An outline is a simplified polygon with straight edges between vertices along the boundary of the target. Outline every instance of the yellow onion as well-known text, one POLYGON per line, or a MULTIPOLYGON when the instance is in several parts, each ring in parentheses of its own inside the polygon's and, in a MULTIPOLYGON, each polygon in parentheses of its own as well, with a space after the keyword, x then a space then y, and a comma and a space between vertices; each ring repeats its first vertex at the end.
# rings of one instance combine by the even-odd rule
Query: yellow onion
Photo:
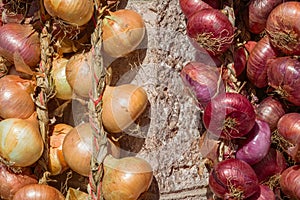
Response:
POLYGON ((43 152, 44 144, 41 136, 39 130, 38 122, 36 116, 35 112, 31 117, 27 119, 23 119, 13 118, 6 119, 0 122, 0 156, 11 163, 15 166, 20 167, 24 167, 29 166, 35 163, 39 159, 43 152))
POLYGON ((135 121, 144 111, 148 103, 147 94, 143 88, 133 84, 126 84, 118 86, 107 86, 104 92, 103 97, 102 117, 103 125, 108 132, 113 133, 118 133, 123 131, 135 121))
POLYGON ((55 188, 51 186, 42 184, 30 184, 23 187, 19 190, 16 193, 13 198, 13 200, 64 200, 65 198, 61 192, 55 188))
POLYGON ((44 5, 46 10, 52 17, 56 17, 60 18, 70 24, 72 24, 77 26, 81 26, 88 23, 92 16, 94 11, 94 5, 93 0, 44 0, 44 5))
POLYGON ((143 39, 145 34, 145 26, 144 21, 141 15, 134 10, 126 9, 121 9, 114 12, 110 12, 110 15, 105 17, 103 21, 102 31, 103 33, 103 49, 106 53, 112 57, 120 57, 125 55, 131 52, 136 49, 143 39))
POLYGON ((63 100, 68 100, 72 98, 72 95, 73 91, 66 77, 66 66, 69 60, 66 58, 58 58, 53 61, 52 66, 51 74, 54 81, 56 93, 56 97, 63 100))
MULTIPOLYGON (((72 170, 83 176, 88 176, 90 171, 91 154, 93 150, 93 134, 92 129, 89 123, 82 123, 71 130, 65 137, 62 148, 63 155, 67 163, 72 170)), ((114 156, 119 158, 120 151, 116 144, 113 143, 109 140, 108 152, 114 156)))
POLYGON ((90 89, 92 88, 92 83, 91 64, 92 54, 89 52, 85 53, 79 53, 72 56, 66 66, 66 74, 67 80, 70 85, 76 94, 82 97, 88 98, 89 96, 90 89))
POLYGON ((0 79, 0 117, 5 118, 3 119, 10 118, 26 118, 30 117, 35 110, 35 106, 31 96, 33 92, 34 88, 34 82, 30 80, 23 79, 16 75, 6 75, 0 79))
POLYGON ((49 152, 50 150, 49 161, 49 165, 48 170, 50 171, 51 175, 56 175, 60 174, 69 168, 67 164, 63 155, 62 149, 62 145, 65 137, 67 133, 71 131, 73 127, 69 125, 61 123, 54 125, 52 133, 50 137, 50 147, 49 152))
POLYGON ((119 159, 114 158, 108 154, 104 161, 104 173, 102 185, 102 189, 105 200, 136 200, 144 192, 148 190, 151 184, 153 177, 153 171, 151 165, 145 160, 141 158, 135 157, 127 157, 119 159))

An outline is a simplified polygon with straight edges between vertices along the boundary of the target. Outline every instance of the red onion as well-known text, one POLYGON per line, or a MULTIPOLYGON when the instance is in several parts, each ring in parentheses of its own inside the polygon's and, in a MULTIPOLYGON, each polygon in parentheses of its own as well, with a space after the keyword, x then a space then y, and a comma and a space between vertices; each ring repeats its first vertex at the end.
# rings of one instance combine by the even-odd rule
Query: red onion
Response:
POLYGON ((278 5, 284 1, 282 0, 251 0, 249 5, 248 6, 248 21, 247 27, 248 25, 248 30, 253 33, 258 34, 262 32, 265 29, 266 25, 267 19, 271 11, 278 5))
POLYGON ((225 52, 229 48, 233 41, 234 37, 234 29, 231 23, 225 14, 220 11, 216 9, 205 9, 196 12, 189 17, 187 23, 187 34, 191 42, 196 49, 203 52, 207 52, 212 55, 219 55, 225 52))
POLYGON ((188 17, 197 11, 204 9, 211 8, 219 9, 220 7, 220 1, 218 0, 179 0, 179 3, 182 11, 186 17, 188 17))
POLYGON ((300 86, 300 62, 298 59, 289 57, 281 57, 269 60, 267 73, 269 84, 271 87, 275 88, 278 93, 284 98, 297 106, 300 106, 300 94, 299 90, 300 86))
POLYGON ((15 173, 8 169, 4 164, 0 164, 0 198, 7 199, 12 199, 12 198, 17 191, 24 186, 30 184, 37 183, 37 177, 36 177, 30 172, 29 168, 24 168, 21 173, 15 173))
POLYGON ((275 200, 275 195, 274 193, 268 186, 260 184, 259 187, 260 187, 259 191, 250 197, 245 200, 275 200))
POLYGON ((257 118, 265 121, 269 124, 271 131, 274 131, 277 127, 277 123, 280 118, 285 114, 285 109, 280 101, 271 96, 264 98, 258 105, 256 109, 257 118))
POLYGON ((40 42, 38 33, 29 25, 23 25, 15 23, 9 23, 11 24, 6 24, 0 27, 0 55, 7 59, 10 62, 16 64, 24 63, 31 67, 35 67, 39 63, 40 59, 40 42))
POLYGON ((257 163, 263 159, 267 154, 270 148, 271 142, 271 132, 268 123, 264 121, 257 119, 255 124, 252 130, 246 135, 247 139, 245 140, 239 140, 238 145, 238 149, 236 153, 236 158, 244 161, 251 165, 257 163))
POLYGON ((215 165, 209 176, 209 186, 213 193, 218 197, 225 199, 241 199, 248 198, 259 190, 259 186, 257 177, 250 165, 243 161, 236 159, 231 158, 231 159, 224 160, 215 165))
POLYGON ((271 12, 268 17, 266 27, 266 31, 269 37, 270 37, 270 41, 275 47, 279 49, 284 53, 288 55, 300 55, 300 25, 299 21, 300 17, 300 2, 292 1, 286 2, 280 4, 275 8, 271 12))
POLYGON ((184 83, 191 91, 191 92, 196 98, 201 105, 205 106, 216 94, 221 93, 225 91, 224 86, 222 80, 219 84, 220 74, 218 68, 209 66, 199 62, 188 62, 183 68, 180 74, 182 79, 184 83))
POLYGON ((254 109, 252 105, 248 99, 244 96, 240 94, 236 93, 224 93, 226 94, 221 94, 216 97, 210 102, 206 105, 203 115, 203 122, 206 129, 211 133, 216 136, 227 139, 240 138, 247 134, 255 125, 255 114, 254 109))
POLYGON ((270 178, 270 177, 275 175, 277 174, 279 175, 283 170, 287 168, 287 163, 285 159, 283 154, 279 151, 273 148, 270 148, 268 153, 261 161, 254 165, 252 165, 252 167, 257 175, 258 179, 259 182, 263 182, 270 178))
POLYGON ((234 63, 235 75, 238 76, 243 72, 246 67, 247 62, 249 54, 248 53, 248 52, 244 46, 240 46, 242 47, 237 48, 234 53, 233 57, 234 59, 234 63))
POLYGON ((283 171, 280 178, 280 186, 283 193, 293 199, 300 199, 300 165, 295 165, 293 166, 292 166, 283 171))
POLYGON ((300 154, 299 150, 300 140, 300 113, 287 113, 280 118, 278 122, 277 129, 278 127, 278 133, 286 140, 292 144, 294 146, 288 147, 286 147, 285 151, 296 161, 300 161, 300 154))
POLYGON ((257 42, 257 43, 251 52, 248 60, 247 67, 247 76, 250 81, 258 88, 262 88, 268 85, 267 78, 267 63, 268 59, 273 58, 275 58, 278 54, 275 49, 273 48, 269 42, 269 37, 265 36, 257 42))

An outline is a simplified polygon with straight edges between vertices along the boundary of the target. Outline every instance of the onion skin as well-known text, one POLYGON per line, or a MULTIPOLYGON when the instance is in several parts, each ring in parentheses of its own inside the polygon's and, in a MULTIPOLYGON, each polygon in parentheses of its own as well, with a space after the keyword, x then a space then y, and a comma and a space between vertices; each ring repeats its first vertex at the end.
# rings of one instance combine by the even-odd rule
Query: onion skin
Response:
POLYGON ((39 184, 30 184, 23 187, 19 190, 16 193, 13 198, 13 200, 64 200, 65 198, 61 192, 55 188, 51 186, 47 185, 39 184))
POLYGON ((259 187, 260 187, 259 192, 256 193, 250 197, 245 200, 275 200, 275 195, 274 193, 268 186, 260 184, 259 187))
POLYGON ((184 85, 186 85, 191 92, 196 98, 200 104, 204 106, 219 92, 225 91, 223 84, 222 86, 223 81, 220 85, 218 84, 220 77, 221 79, 220 74, 218 70, 218 68, 209 66, 199 62, 190 62, 185 65, 180 73, 181 78, 183 81, 184 85))
POLYGON ((297 59, 289 57, 280 57, 273 59, 269 60, 268 65, 269 65, 267 73, 269 84, 272 87, 284 98, 290 102, 297 106, 300 106, 300 94, 298 89, 300 86, 300 61, 297 59))
POLYGON ((288 167, 288 165, 283 154, 279 151, 273 148, 270 148, 268 153, 261 161, 254 165, 251 166, 257 175, 259 183, 267 181, 271 176, 278 175, 284 170, 288 167))
POLYGON ((291 198, 296 199, 300 199, 300 184, 299 180, 300 172, 300 165, 296 165, 292 166, 283 171, 280 178, 280 187, 284 194, 289 196, 291 198))
POLYGON ((286 112, 284 107, 282 103, 278 100, 271 96, 270 96, 266 98, 265 98, 260 102, 256 108, 256 114, 257 118, 265 121, 268 123, 272 132, 276 129, 277 129, 277 125, 278 121, 285 113, 286 112))
POLYGON ((238 76, 242 74, 246 68, 247 62, 249 55, 249 54, 245 47, 244 46, 238 47, 240 48, 235 49, 235 52, 233 56, 234 60, 234 64, 235 76, 238 76))
POLYGON ((253 83, 256 87, 261 88, 262 88, 268 85, 267 74, 267 63, 268 59, 274 58, 278 56, 278 53, 274 47, 270 44, 269 39, 267 36, 265 36, 257 42, 257 43, 251 52, 247 63, 247 76, 251 83, 253 83))
POLYGON ((88 23, 89 21, 92 17, 94 10, 94 5, 92 0, 44 0, 44 4, 45 8, 50 15, 54 17, 58 17, 62 19, 67 22, 76 26, 81 26, 88 23))
POLYGON ((248 6, 248 13, 249 11, 248 20, 248 30, 255 34, 258 34, 265 30, 267 19, 271 11, 278 5, 284 1, 282 0, 251 0, 249 5, 248 6))
POLYGON ((236 153, 236 158, 244 161, 251 165, 255 164, 262 160, 267 154, 269 151, 271 144, 271 133, 270 128, 267 122, 260 120, 256 119, 256 123, 253 128, 246 136, 246 140, 240 140, 238 144, 240 146, 239 147, 236 153))
POLYGON ((297 19, 300 19, 300 2, 292 1, 282 3, 273 9, 269 15, 267 21, 266 27, 266 31, 269 37, 272 44, 277 48, 281 50, 284 54, 289 55, 300 55, 300 25, 297 19))
POLYGON ((104 18, 102 27, 103 37, 102 35, 103 41, 103 48, 104 52, 110 56, 115 58, 124 56, 128 54, 137 48, 144 38, 146 30, 144 21, 141 15, 134 10, 126 9, 121 9, 114 12, 110 12, 110 16, 105 18, 104 18))
POLYGON ((256 193, 259 189, 259 185, 257 177, 250 165, 243 161, 233 158, 229 158, 231 159, 224 160, 215 165, 213 169, 209 175, 209 186, 213 193, 218 197, 224 199, 242 199, 247 198, 256 193))
POLYGON ((143 88, 133 84, 126 84, 118 86, 107 86, 104 91, 103 98, 102 117, 103 125, 109 133, 119 133, 123 131, 133 123, 145 110, 148 103, 148 99, 146 91, 143 88))
POLYGON ((212 8, 219 9, 220 7, 221 2, 218 0, 179 0, 179 4, 182 11, 187 18, 193 14, 194 13, 200 10, 205 9, 212 8))
POLYGON ((103 162, 104 168, 104 174, 102 184, 102 189, 105 200, 120 200, 118 199, 127 200, 136 200, 144 192, 148 190, 151 184, 153 177, 153 171, 151 166, 148 162, 141 158, 135 157, 127 157, 119 159, 116 159, 111 156, 107 156, 103 162))
POLYGON ((14 63, 17 59, 20 63, 22 58, 24 63, 31 67, 35 67, 39 63, 40 59, 40 42, 38 33, 34 30, 32 26, 28 25, 23 25, 15 23, 10 23, 4 25, 0 27, 0 55, 7 59, 9 62, 14 63))
POLYGON ((25 119, 29 117, 34 113, 35 109, 35 105, 32 99, 31 95, 34 90, 34 82, 29 80, 23 79, 16 75, 6 75, 0 79, 0 117, 5 119, 10 118, 16 118, 25 119))
POLYGON ((226 94, 221 94, 216 97, 210 102, 206 105, 203 115, 203 122, 205 127, 209 132, 218 137, 228 139, 236 138, 240 138, 247 134, 255 125, 255 114, 254 109, 252 105, 248 99, 244 96, 240 94, 236 93, 224 93, 226 94))
POLYGON ((193 46, 198 50, 202 52, 207 53, 214 56, 219 55, 225 52, 229 48, 233 41, 234 35, 234 29, 231 23, 225 14, 220 11, 216 9, 205 9, 196 12, 188 18, 187 25, 187 34, 193 46))
POLYGON ((0 198, 4 199, 8 199, 11 200, 16 192, 25 185, 38 183, 37 177, 36 177, 30 172, 29 168, 24 168, 21 173, 15 173, 8 169, 4 164, 0 164, 0 198))

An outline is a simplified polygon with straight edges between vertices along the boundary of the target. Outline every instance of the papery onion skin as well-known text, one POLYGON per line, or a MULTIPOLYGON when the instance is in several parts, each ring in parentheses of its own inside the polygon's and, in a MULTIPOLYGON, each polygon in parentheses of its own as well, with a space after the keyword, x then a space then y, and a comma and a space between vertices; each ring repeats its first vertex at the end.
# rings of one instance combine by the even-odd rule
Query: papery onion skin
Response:
POLYGON ((35 31, 31 25, 23 25, 15 23, 10 23, 4 25, 0 27, 0 55, 7 59, 9 62, 13 63, 17 60, 23 59, 26 64, 31 67, 35 67, 39 63, 40 59, 40 42, 38 33, 35 31))
POLYGON ((212 8, 219 9, 221 4, 219 0, 179 0, 180 7, 182 11, 187 18, 197 11, 201 10, 202 9, 212 8))
POLYGON ((299 90, 300 86, 300 62, 298 59, 289 57, 280 57, 273 59, 269 60, 267 73, 269 85, 275 89, 281 96, 290 102, 297 106, 300 106, 300 94, 299 90))
POLYGON ((248 6, 248 13, 249 11, 248 18, 248 30, 255 34, 258 34, 265 30, 267 19, 271 11, 278 5, 284 1, 282 0, 251 0, 249 5, 248 6))
POLYGON ((300 55, 300 25, 298 20, 300 17, 300 2, 295 1, 286 2, 282 3, 273 9, 269 15, 267 21, 266 28, 266 32, 270 38, 270 42, 277 48, 287 55, 300 55))
POLYGON ((55 188, 51 186, 42 184, 30 184, 23 187, 19 190, 16 193, 13 198, 13 200, 65 200, 65 198, 61 192, 55 188))
POLYGON ((21 188, 26 185, 38 183, 37 177, 36 177, 31 173, 29 168, 23 168, 21 173, 15 173, 8 169, 4 164, 0 164, 0 198, 5 199, 12 199, 15 193, 21 188))
POLYGON ((284 194, 294 199, 300 199, 300 181, 299 183, 300 175, 300 165, 295 165, 288 168, 283 171, 280 177, 280 187, 284 194))
POLYGON ((140 44, 144 38, 146 31, 145 24, 143 19, 141 15, 137 12, 133 10, 127 9, 121 9, 114 12, 110 12, 110 16, 104 19, 102 27, 103 37, 103 48, 104 52, 110 56, 115 58, 124 56, 135 50, 140 44))
POLYGON ((119 159, 116 159, 111 156, 107 156, 104 161, 104 173, 102 183, 102 189, 105 200, 120 200, 118 199, 127 200, 133 200, 137 199, 142 193, 148 190, 152 181, 153 177, 153 170, 150 164, 145 160, 141 158, 135 157, 127 157, 119 159))
POLYGON ((260 120, 256 119, 256 122, 252 130, 245 136, 247 138, 244 140, 241 139, 238 143, 238 149, 236 152, 236 158, 244 161, 251 165, 257 163, 265 157, 269 151, 271 144, 271 133, 270 128, 267 122, 260 120))
POLYGON ((45 8, 50 15, 54 17, 58 17, 60 18, 68 23, 78 26, 83 26, 81 25, 87 24, 92 17, 94 10, 94 5, 92 0, 44 0, 44 4, 45 8))
POLYGON ((222 80, 220 84, 219 83, 219 79, 221 79, 220 74, 218 70, 218 68, 206 65, 202 63, 198 62, 188 62, 183 68, 180 73, 181 78, 183 82, 191 92, 196 98, 201 105, 205 106, 213 97, 219 93, 225 92, 224 86, 222 80))
POLYGON ((34 89, 34 82, 29 80, 23 79, 16 75, 7 75, 0 79, 0 117, 5 118, 3 119, 10 118, 20 118, 25 119, 31 116, 35 110, 35 105, 32 99, 31 95, 34 89))
POLYGON ((235 76, 238 76, 242 74, 246 68, 247 62, 249 55, 249 54, 245 47, 243 46, 236 48, 233 56, 234 60, 234 64, 235 76))
POLYGON ((208 132, 218 137, 225 138, 225 139, 240 138, 247 134, 255 125, 255 114, 254 109, 252 105, 248 99, 244 96, 240 94, 236 93, 228 93, 218 95, 212 101, 208 103, 204 111, 203 115, 203 119, 204 125, 208 132))
POLYGON ((35 163, 41 156, 43 152, 44 148, 44 144, 42 138, 40 134, 37 120, 35 115, 33 115, 32 118, 26 120, 22 119, 12 118, 6 119, 0 122, 0 153, 1 157, 10 162, 17 167, 26 167, 31 165, 35 163))
POLYGON ((212 55, 219 55, 225 52, 231 45, 233 41, 234 37, 234 29, 232 25, 227 16, 220 11, 216 9, 205 9, 196 12, 189 17, 187 23, 187 34, 193 46, 198 50, 206 53, 206 52, 212 55))
POLYGON ((275 195, 274 193, 268 186, 260 184, 259 187, 260 187, 259 192, 256 193, 250 197, 245 200, 275 200, 275 195))
POLYGON ((148 104, 148 97, 146 91, 142 87, 132 84, 123 84, 125 85, 113 86, 107 86, 104 92, 103 96, 102 119, 103 125, 106 130, 110 133, 119 133, 123 131, 131 125, 145 110, 148 104))
POLYGON ((279 53, 278 53, 274 47, 270 44, 269 39, 267 36, 265 36, 257 42, 257 43, 251 52, 247 63, 247 76, 251 83, 253 83, 256 87, 261 88, 262 88, 268 85, 267 74, 267 63, 268 59, 274 58, 278 56, 279 53))
POLYGON ((258 180, 260 183, 268 180, 271 176, 278 175, 285 169, 288 167, 287 161, 285 159, 284 155, 279 151, 273 148, 270 148, 268 154, 259 162, 253 165, 252 166, 252 167, 256 174, 257 174, 258 180))
POLYGON ((257 177, 250 165, 243 161, 233 158, 229 158, 231 159, 224 160, 215 165, 213 169, 209 175, 209 186, 213 193, 218 197, 224 199, 242 199, 247 198, 256 193, 259 189, 259 185, 257 177))
POLYGON ((285 109, 282 103, 278 100, 271 96, 264 98, 258 105, 256 108, 256 114, 257 118, 265 121, 269 124, 271 131, 273 131, 278 128, 277 127, 278 120, 286 113, 285 109))

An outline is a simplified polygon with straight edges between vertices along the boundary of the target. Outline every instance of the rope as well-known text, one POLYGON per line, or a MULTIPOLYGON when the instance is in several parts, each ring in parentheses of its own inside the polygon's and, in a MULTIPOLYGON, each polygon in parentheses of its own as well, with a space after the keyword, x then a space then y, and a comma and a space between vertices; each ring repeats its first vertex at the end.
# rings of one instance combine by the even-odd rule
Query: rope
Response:
POLYGON ((101 116, 102 110, 102 95, 105 88, 106 70, 103 63, 103 58, 101 54, 102 42, 102 32, 101 28, 102 24, 102 13, 100 9, 101 2, 95 1, 96 14, 95 21, 95 30, 91 36, 92 52, 92 63, 91 70, 93 75, 92 82, 92 91, 90 95, 89 106, 88 104, 89 112, 89 121, 93 131, 93 149, 91 161, 91 169, 89 177, 89 182, 88 186, 89 198, 93 200, 99 200, 104 199, 102 193, 101 185, 103 174, 103 161, 107 153, 107 140, 106 133, 103 128, 101 116))

